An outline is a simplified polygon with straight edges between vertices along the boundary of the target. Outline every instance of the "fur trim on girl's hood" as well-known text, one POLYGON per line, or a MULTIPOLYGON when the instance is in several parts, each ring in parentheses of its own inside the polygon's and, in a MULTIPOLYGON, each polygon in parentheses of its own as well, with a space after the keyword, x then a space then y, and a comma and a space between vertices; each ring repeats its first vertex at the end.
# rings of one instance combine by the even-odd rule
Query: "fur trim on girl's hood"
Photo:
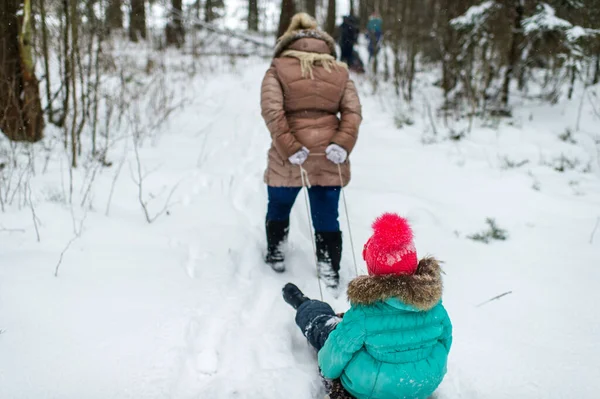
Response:
POLYGON ((421 260, 418 265, 417 271, 412 275, 359 276, 349 283, 347 292, 348 298, 353 305, 369 305, 379 301, 385 301, 392 298, 397 298, 407 305, 412 306, 419 310, 430 310, 440 302, 443 288, 441 276, 441 269, 439 263, 436 259, 429 257, 421 260))

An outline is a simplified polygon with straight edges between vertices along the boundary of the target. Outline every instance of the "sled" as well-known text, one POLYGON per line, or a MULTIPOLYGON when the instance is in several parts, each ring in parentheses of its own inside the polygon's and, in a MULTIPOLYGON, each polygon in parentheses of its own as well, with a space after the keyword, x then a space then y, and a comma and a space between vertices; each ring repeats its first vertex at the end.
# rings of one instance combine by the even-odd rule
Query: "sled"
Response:
POLYGON ((323 399, 356 399, 347 392, 341 383, 339 379, 334 380, 330 380, 325 378, 320 374, 324 386, 327 393, 323 399))

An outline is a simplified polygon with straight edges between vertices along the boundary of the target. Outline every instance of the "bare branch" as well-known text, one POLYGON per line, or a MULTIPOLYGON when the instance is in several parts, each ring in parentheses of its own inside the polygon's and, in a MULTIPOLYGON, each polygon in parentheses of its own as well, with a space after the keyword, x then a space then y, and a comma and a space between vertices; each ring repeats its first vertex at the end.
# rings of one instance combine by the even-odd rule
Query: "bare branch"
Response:
POLYGON ((479 307, 480 307, 489 303, 493 301, 501 299, 501 298, 510 294, 512 294, 512 291, 508 291, 504 293, 503 293, 492 298, 476 306, 479 307))
POLYGON ((28 197, 27 198, 31 212, 37 238, 37 243, 41 242, 40 233, 39 234, 38 222, 39 220, 36 214, 34 205, 33 205, 31 193, 32 192, 30 183, 28 181, 26 188, 26 189, 28 193, 28 197))
MULTIPOLYGON (((79 238, 80 238, 83 231, 83 225, 87 217, 87 208, 84 215, 79 224, 79 228, 75 227, 75 233, 74 235, 67 244, 61 253, 59 260, 56 266, 54 276, 58 278, 58 272, 63 260, 64 255, 69 249, 72 244, 79 238)), ((74 221, 74 215, 71 209, 72 216, 74 221)))
POLYGON ((4 226, 0 224, 0 232, 8 232, 10 233, 15 232, 24 233, 27 231, 24 229, 19 229, 5 228, 4 226))
POLYGON ((94 168, 93 167, 92 175, 90 178, 81 203, 81 207, 84 207, 85 204, 90 192, 96 177, 98 170, 102 167, 102 163, 101 162, 97 162, 94 168))
POLYGON ((136 159, 137 169, 137 176, 138 180, 136 182, 138 189, 138 199, 143 210, 145 216, 148 223, 152 223, 153 220, 150 217, 148 211, 147 206, 143 198, 143 181, 144 177, 142 173, 140 157, 139 156, 138 143, 136 138, 134 136, 134 150, 136 159))
POLYGON ((596 231, 598 228, 600 224, 600 216, 598 217, 597 217, 595 226, 591 234, 590 239, 590 244, 593 244, 593 242, 596 231))
POLYGON ((64 255, 68 250, 73 242, 79 237, 76 235, 68 242, 66 246, 63 250, 60 255, 60 257, 55 269, 55 273, 54 276, 58 278, 58 274, 60 266, 62 263, 64 255))
POLYGON ((433 133, 436 137, 438 134, 437 129, 435 124, 434 117, 432 113, 431 105, 426 95, 424 94, 423 93, 423 98, 425 102, 426 107, 428 116, 429 118, 433 133))
POLYGON ((105 215, 109 217, 109 213, 112 199, 116 183, 120 175, 121 171, 126 159, 127 150, 127 146, 125 146, 125 148, 123 156, 120 162, 113 178, 110 191, 106 209, 105 215))
POLYGON ((597 110, 593 100, 590 93, 588 93, 588 97, 594 113, 596 116, 596 117, 600 118, 600 111, 597 110))
POLYGON ((138 141, 134 136, 133 140, 134 144, 134 151, 136 160, 137 170, 137 176, 133 177, 133 181, 134 180, 138 187, 138 199, 144 213, 146 219, 149 224, 152 223, 166 212, 171 204, 170 201, 173 195, 179 186, 181 181, 177 182, 172 188, 168 196, 162 209, 158 213, 153 216, 150 215, 148 208, 147 203, 144 199, 143 190, 143 182, 146 176, 143 174, 142 169, 138 146, 138 141))

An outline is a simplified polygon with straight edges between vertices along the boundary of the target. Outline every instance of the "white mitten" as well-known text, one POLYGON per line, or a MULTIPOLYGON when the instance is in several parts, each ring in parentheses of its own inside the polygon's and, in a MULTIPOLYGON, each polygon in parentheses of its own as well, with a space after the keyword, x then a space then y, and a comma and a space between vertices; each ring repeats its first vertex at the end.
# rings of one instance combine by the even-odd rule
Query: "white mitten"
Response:
POLYGON ((307 159, 309 155, 309 150, 305 147, 301 147, 303 148, 288 158, 289 162, 295 165, 302 165, 307 159))
POLYGON ((336 144, 330 144, 326 149, 326 156, 328 160, 335 164, 341 164, 345 162, 347 158, 348 154, 346 150, 340 146, 336 144))

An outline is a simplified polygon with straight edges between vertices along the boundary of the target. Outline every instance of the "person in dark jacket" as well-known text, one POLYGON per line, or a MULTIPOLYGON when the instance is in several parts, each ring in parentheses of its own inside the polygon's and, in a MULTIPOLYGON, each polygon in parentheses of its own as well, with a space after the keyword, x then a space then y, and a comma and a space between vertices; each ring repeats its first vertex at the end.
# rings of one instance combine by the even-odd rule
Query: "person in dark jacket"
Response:
POLYGON ((340 27, 340 38, 341 56, 340 60, 345 63, 350 67, 352 67, 354 63, 354 46, 358 41, 359 33, 359 29, 358 24, 356 20, 353 16, 343 16, 343 22, 340 27))

